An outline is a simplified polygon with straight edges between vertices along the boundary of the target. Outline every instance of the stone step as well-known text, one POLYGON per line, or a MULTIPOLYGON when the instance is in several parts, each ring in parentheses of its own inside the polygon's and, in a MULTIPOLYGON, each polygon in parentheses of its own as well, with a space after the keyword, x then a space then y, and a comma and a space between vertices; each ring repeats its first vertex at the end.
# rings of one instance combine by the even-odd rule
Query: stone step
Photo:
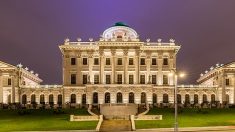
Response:
POLYGON ((131 131, 131 121, 129 120, 104 120, 101 126, 100 131, 105 132, 113 132, 117 131, 115 132, 122 131, 131 131))

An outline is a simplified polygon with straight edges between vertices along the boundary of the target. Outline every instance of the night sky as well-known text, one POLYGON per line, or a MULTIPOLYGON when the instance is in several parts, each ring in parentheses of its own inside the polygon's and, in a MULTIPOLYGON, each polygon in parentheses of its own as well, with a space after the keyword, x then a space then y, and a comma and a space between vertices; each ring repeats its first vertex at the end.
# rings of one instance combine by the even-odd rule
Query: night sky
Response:
POLYGON ((0 60, 15 65, 21 63, 38 73, 40 77, 44 80, 44 84, 62 84, 62 77, 61 54, 58 46, 63 43, 64 39, 68 37, 72 41, 76 41, 76 37, 81 37, 83 41, 87 41, 91 37, 97 40, 104 30, 111 26, 116 22, 120 21, 124 22, 137 31, 143 41, 149 38, 153 41, 157 41, 158 38, 162 38, 162 41, 168 42, 170 38, 174 38, 182 47, 178 55, 177 66, 180 71, 185 71, 187 76, 182 83, 190 84, 195 82, 201 72, 203 72, 217 63, 227 63, 235 60, 235 0, 200 0, 190 1, 186 0, 182 1, 178 0, 173 1, 165 0, 104 0, 100 1, 96 0, 86 0, 80 1, 76 0, 33 0, 0 0, 0 60))

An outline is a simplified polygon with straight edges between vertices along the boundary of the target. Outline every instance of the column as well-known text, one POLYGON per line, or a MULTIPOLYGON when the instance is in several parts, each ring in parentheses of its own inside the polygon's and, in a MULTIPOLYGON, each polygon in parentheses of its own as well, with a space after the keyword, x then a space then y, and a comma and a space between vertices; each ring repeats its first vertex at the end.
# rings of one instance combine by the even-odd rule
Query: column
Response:
POLYGON ((102 49, 99 51, 100 57, 100 72, 99 76, 100 80, 100 84, 103 84, 104 82, 104 51, 102 49))
POLYGON ((0 103, 3 103, 3 78, 1 74, 0 75, 0 103))
POLYGON ((135 84, 139 84, 139 74, 140 70, 139 66, 140 66, 139 60, 140 50, 139 49, 135 51, 135 84))
POLYGON ((162 52, 159 52, 158 59, 157 58, 158 70, 157 79, 157 83, 158 85, 162 85, 163 84, 163 80, 162 67, 163 60, 162 57, 162 52))
POLYGON ((14 76, 13 75, 9 76, 11 77, 11 85, 12 89, 11 92, 11 96, 12 100, 11 98, 12 103, 15 103, 15 91, 14 80, 14 76))
POLYGON ((226 88, 225 83, 225 74, 223 73, 222 72, 221 79, 222 93, 222 104, 225 100, 226 102, 226 93, 225 86, 226 88))
POLYGON ((82 67, 81 69, 82 62, 81 57, 81 53, 78 54, 77 63, 76 62, 77 66, 77 83, 78 85, 82 85, 83 84, 82 79, 82 75, 81 71, 82 67))
POLYGON ((88 80, 91 82, 88 82, 93 84, 94 82, 94 76, 92 71, 93 65, 93 54, 94 53, 90 52, 88 54, 88 63, 89 71, 88 80))
POLYGON ((115 78, 116 74, 115 75, 116 70, 115 72, 116 61, 115 57, 116 51, 115 49, 111 49, 112 58, 111 58, 112 72, 112 84, 115 84, 116 82, 115 78))
POLYGON ((146 74, 147 78, 146 76, 147 81, 145 82, 150 83, 151 83, 151 82, 150 78, 151 80, 150 72, 151 60, 150 62, 151 56, 151 52, 150 51, 146 51, 149 53, 147 53, 146 66, 147 70, 146 68, 147 72, 147 76, 146 74))
POLYGON ((128 57, 128 51, 126 48, 124 51, 123 49, 124 61, 123 65, 124 67, 124 84, 128 83, 127 82, 128 76, 128 59, 127 61, 128 57))
POLYGON ((233 104, 235 104, 235 75, 234 73, 233 81, 233 85, 234 89, 232 90, 234 90, 234 94, 233 95, 234 99, 233 104))

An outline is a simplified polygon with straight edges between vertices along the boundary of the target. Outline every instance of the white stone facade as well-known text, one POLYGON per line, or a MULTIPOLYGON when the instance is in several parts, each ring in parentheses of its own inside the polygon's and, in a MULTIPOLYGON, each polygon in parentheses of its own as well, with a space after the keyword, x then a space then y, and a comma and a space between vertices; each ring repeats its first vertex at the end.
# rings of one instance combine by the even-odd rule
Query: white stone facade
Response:
MULTIPOLYGON (((42 80, 32 73, 20 67, 13 68, 15 72, 7 74, 8 78, 11 77, 15 80, 14 85, 7 87, 4 85, 5 71, 1 69, 8 69, 0 65, 0 103, 17 103, 30 104, 34 103, 41 104, 69 104, 76 107, 87 105, 96 105, 108 103, 123 103, 150 104, 156 106, 171 106, 174 102, 174 89, 175 81, 173 76, 169 76, 170 73, 175 73, 176 69, 176 58, 180 47, 172 38, 167 44, 158 39, 157 42, 152 42, 148 39, 144 42, 139 40, 139 37, 135 30, 122 23, 116 23, 116 25, 105 30, 98 41, 94 41, 91 37, 88 42, 83 42, 79 37, 76 42, 71 42, 67 38, 63 44, 59 46, 62 54, 63 85, 39 85, 42 80), (16 95, 10 100, 6 99, 9 94, 16 95), (16 84, 17 80, 24 81, 24 85, 21 83, 16 84), (22 73, 21 78, 17 73, 22 73)), ((178 104, 200 104, 206 102, 212 103, 217 101, 221 103, 234 104, 235 100, 235 62, 222 66, 218 66, 198 79, 199 85, 178 85, 178 104), (229 78, 229 85, 226 85, 226 78, 229 78)))

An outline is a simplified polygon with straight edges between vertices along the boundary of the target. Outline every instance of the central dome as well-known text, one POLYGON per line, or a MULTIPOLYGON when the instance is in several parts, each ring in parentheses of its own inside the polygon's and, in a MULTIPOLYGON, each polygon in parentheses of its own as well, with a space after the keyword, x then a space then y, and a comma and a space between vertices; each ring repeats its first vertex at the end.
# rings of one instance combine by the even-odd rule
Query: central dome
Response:
POLYGON ((136 31, 128 26, 128 25, 123 22, 118 22, 116 23, 111 27, 107 29, 103 32, 102 37, 107 41, 112 40, 116 40, 123 41, 121 40, 136 41, 138 39, 138 35, 136 31))
POLYGON ((113 25, 116 26, 122 26, 129 27, 126 23, 122 22, 117 22, 113 25))

